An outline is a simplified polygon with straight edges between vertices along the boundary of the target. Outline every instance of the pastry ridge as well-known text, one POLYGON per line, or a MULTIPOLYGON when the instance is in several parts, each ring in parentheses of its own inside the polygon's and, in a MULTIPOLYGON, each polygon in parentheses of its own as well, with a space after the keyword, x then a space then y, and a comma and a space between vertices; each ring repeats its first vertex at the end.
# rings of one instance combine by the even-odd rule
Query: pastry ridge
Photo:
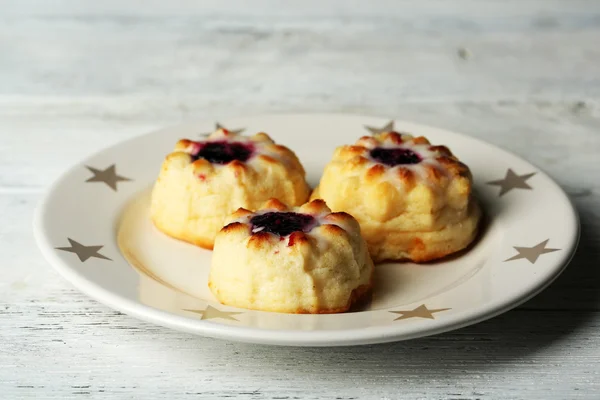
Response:
POLYGON ((229 218, 231 222, 222 229, 216 237, 208 284, 215 297, 224 305, 264 311, 291 313, 335 313, 348 311, 351 307, 368 299, 373 282, 373 263, 370 257, 358 223, 352 216, 346 213, 332 213, 323 200, 316 200, 297 207, 286 207, 281 202, 270 200, 260 209, 255 212, 240 209, 229 218), (291 214, 293 218, 304 218, 308 221, 308 228, 282 235, 263 226, 255 226, 256 218, 273 215, 279 216, 291 214))
POLYGON ((245 136, 222 129, 218 129, 205 139, 197 141, 183 138, 175 143, 174 151, 167 155, 163 163, 153 189, 150 209, 152 221, 157 228, 168 235, 212 250, 217 232, 223 227, 226 217, 239 208, 258 209, 268 198, 276 198, 286 204, 295 205, 303 204, 309 198, 310 188, 305 179, 305 170, 296 155, 287 147, 277 144, 263 131, 251 136, 245 136), (202 151, 210 145, 223 147, 227 151, 210 155, 203 155, 202 151), (243 151, 239 157, 230 156, 227 150, 237 145, 243 151), (224 155, 233 159, 218 159, 224 155))
POLYGON ((481 210, 472 192, 472 175, 470 169, 455 156, 447 146, 433 145, 424 136, 414 137, 410 134, 394 132, 384 132, 359 138, 355 144, 340 146, 335 150, 332 158, 325 168, 320 182, 311 195, 311 199, 323 198, 332 210, 348 212, 358 220, 374 261, 379 262, 386 260, 411 260, 417 262, 425 262, 451 254, 468 246, 475 238, 481 217, 481 210))

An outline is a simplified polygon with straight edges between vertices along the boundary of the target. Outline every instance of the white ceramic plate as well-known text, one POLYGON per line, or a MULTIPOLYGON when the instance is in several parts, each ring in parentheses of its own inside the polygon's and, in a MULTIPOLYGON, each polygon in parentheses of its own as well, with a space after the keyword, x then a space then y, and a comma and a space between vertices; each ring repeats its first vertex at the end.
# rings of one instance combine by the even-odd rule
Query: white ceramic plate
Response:
MULTIPOLYGON (((176 329, 202 335, 240 341, 271 344, 324 346, 365 344, 409 339, 455 329, 487 319, 518 305, 541 291, 561 273, 575 250, 579 234, 578 218, 566 194, 542 171, 518 157, 478 140, 456 133, 406 122, 393 121, 395 130, 426 136, 435 144, 445 144, 472 169, 477 194, 484 206, 487 222, 479 240, 470 250, 459 256, 432 264, 385 264, 377 266, 373 301, 362 311, 329 315, 297 315, 253 311, 223 306, 214 299, 206 285, 211 252, 167 237, 155 229, 149 221, 149 192, 165 156, 180 138, 197 139, 214 129, 216 121, 204 121, 158 131, 124 142, 95 154, 69 170, 53 185, 36 212, 35 233, 41 250, 56 270, 79 289, 102 303, 138 318, 176 329)), ((245 128, 245 133, 266 132, 295 151, 305 166, 311 186, 316 184, 335 147, 370 133, 367 127, 383 127, 392 121, 371 117, 317 114, 313 115, 276 115, 218 121, 231 130, 245 128)))

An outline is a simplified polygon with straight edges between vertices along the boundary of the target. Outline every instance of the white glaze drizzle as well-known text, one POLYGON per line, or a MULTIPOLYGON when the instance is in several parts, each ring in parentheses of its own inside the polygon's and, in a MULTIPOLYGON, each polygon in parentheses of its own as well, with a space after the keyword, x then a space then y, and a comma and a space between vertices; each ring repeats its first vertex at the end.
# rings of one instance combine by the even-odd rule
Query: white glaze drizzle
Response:
POLYGON ((416 144, 412 142, 413 136, 406 134, 401 134, 402 139, 402 143, 398 144, 390 140, 378 141, 373 138, 367 138, 359 140, 357 144, 365 148, 364 156, 370 163, 368 169, 375 165, 382 165, 385 169, 384 179, 395 184, 395 186, 403 186, 399 176, 399 170, 402 168, 412 172, 422 181, 427 184, 431 184, 427 177, 426 167, 432 166, 445 175, 449 175, 447 171, 436 159, 441 156, 440 152, 431 150, 432 144, 416 144), (385 165, 370 157, 370 151, 377 147, 388 149, 407 149, 416 153, 422 160, 416 164, 401 164, 394 166, 385 165))
POLYGON ((338 221, 332 221, 325 218, 333 213, 326 211, 327 212, 312 213, 300 211, 297 209, 288 210, 266 209, 262 209, 237 219, 229 223, 242 223, 248 226, 251 230, 251 234, 255 234, 264 230, 264 227, 252 228, 252 223, 250 222, 253 217, 263 215, 271 212, 280 213, 295 213, 313 216, 314 220, 308 231, 304 232, 305 234, 314 238, 320 243, 323 243, 323 239, 321 235, 314 231, 317 227, 324 225, 335 225, 347 231, 348 231, 348 227, 338 221))
MULTIPOLYGON (((250 144, 254 147, 253 154, 245 163, 251 166, 260 163, 258 156, 263 155, 276 159, 278 161, 287 165, 288 161, 286 157, 281 157, 281 155, 270 150, 269 146, 277 145, 269 140, 256 140, 254 137, 228 133, 222 129, 218 129, 205 139, 191 142, 184 151, 189 154, 193 155, 198 153, 200 150, 199 148, 201 143, 220 142, 224 141, 232 143, 250 144)), ((225 164, 211 163, 214 168, 222 168, 228 166, 225 164)))

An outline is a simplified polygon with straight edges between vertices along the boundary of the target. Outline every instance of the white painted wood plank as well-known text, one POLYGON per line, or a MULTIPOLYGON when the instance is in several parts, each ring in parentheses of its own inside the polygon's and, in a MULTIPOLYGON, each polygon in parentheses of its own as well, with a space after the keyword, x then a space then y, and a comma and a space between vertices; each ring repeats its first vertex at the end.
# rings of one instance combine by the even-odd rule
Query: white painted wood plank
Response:
POLYGON ((194 8, 195 2, 149 7, 137 2, 118 8, 117 3, 86 5, 76 2, 8 2, 0 21, 0 94, 56 95, 94 95, 149 94, 171 96, 198 94, 219 102, 241 99, 247 103, 277 103, 287 98, 333 102, 341 97, 362 104, 374 104, 384 99, 421 100, 571 99, 576 100, 600 96, 598 69, 600 62, 597 40, 600 23, 600 3, 594 1, 553 3, 553 7, 544 7, 542 2, 515 3, 462 1, 457 2, 433 2, 426 6, 412 3, 381 2, 341 7, 341 1, 283 7, 278 2, 266 1, 259 7, 212 3, 194 8), (469 59, 459 57, 458 50, 468 48, 469 59))
POLYGON ((584 10, 594 9, 597 5, 594 0, 571 0, 566 4, 561 0, 510 0, 506 1, 496 0, 481 1, 477 0, 457 0, 450 2, 443 0, 426 0, 422 1, 404 0, 372 0, 367 3, 361 0, 307 0, 299 1, 269 0, 257 0, 250 2, 243 0, 231 0, 224 2, 217 0, 207 0, 200 2, 193 0, 173 0, 166 2, 159 0, 132 0, 125 2, 118 0, 107 0, 100 2, 82 2, 78 0, 0 0, 0 5, 7 16, 23 16, 27 17, 48 16, 108 16, 123 15, 160 16, 171 15, 180 16, 200 14, 215 15, 235 15, 243 17, 262 16, 292 16, 309 17, 338 15, 383 16, 398 16, 410 14, 421 16, 433 15, 452 16, 460 15, 466 18, 480 17, 494 20, 499 16, 513 17, 542 14, 547 15, 576 14, 584 10))
POLYGON ((101 148, 125 139, 173 124, 204 118, 225 119, 229 116, 249 115, 271 112, 320 111, 346 112, 395 117, 458 131, 482 139, 516 153, 547 171, 575 196, 598 195, 600 182, 593 177, 600 175, 600 165, 596 162, 600 147, 600 102, 576 103, 521 103, 511 102, 489 103, 409 103, 380 101, 371 105, 346 102, 306 104, 306 100, 283 101, 278 105, 260 103, 250 104, 243 101, 219 102, 211 103, 202 98, 107 97, 103 98, 55 99, 16 97, 0 97, 0 134, 2 138, 0 149, 0 190, 23 188, 40 189, 46 186, 65 168, 101 148))
POLYGON ((0 385, 4 398, 33 398, 66 399, 89 398, 193 398, 210 399, 232 397, 242 399, 328 399, 351 398, 370 399, 429 398, 452 399, 521 399, 525 398, 564 399, 592 399, 599 388, 600 316, 597 312, 541 312, 515 311, 476 326, 426 339, 376 346, 321 349, 279 348, 239 344, 195 337, 136 321, 103 308, 78 296, 64 296, 52 302, 33 302, 29 304, 10 304, 0 308, 0 317, 3 321, 0 370, 0 385))

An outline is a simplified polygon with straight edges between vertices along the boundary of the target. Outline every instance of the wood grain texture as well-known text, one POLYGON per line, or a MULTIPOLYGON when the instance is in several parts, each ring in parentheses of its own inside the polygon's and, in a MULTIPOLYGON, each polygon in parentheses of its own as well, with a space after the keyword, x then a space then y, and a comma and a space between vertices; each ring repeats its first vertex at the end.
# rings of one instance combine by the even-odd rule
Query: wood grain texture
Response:
POLYGON ((596 40, 600 34, 600 3, 596 1, 368 1, 311 0, 302 2, 258 1, 140 1, 0 0, 0 252, 4 261, 0 262, 0 399, 238 398, 243 399, 597 399, 600 391, 600 162, 600 51, 596 40), (568 191, 582 218, 581 246, 569 268, 550 288, 520 308, 475 326, 420 340, 383 345, 326 349, 279 348, 232 343, 190 336, 138 321, 89 300, 58 277, 36 250, 31 229, 31 216, 43 189, 67 167, 103 147, 153 129, 193 119, 294 111, 350 112, 395 117, 463 132, 513 151, 548 172, 568 191))
POLYGON ((320 103, 344 99, 360 104, 375 104, 386 98, 421 100, 486 100, 502 98, 561 100, 565 98, 596 97, 600 94, 597 72, 600 56, 596 38, 600 23, 600 3, 592 0, 563 3, 551 1, 471 1, 453 2, 437 1, 425 3, 384 1, 367 2, 310 1, 288 7, 279 1, 262 1, 252 8, 242 2, 205 2, 203 7, 192 1, 158 2, 122 2, 113 0, 92 6, 78 1, 12 1, 4 5, 0 23, 0 69, 0 92, 6 94, 86 96, 159 93, 166 97, 192 92, 213 102, 227 102, 236 97, 249 105, 256 102, 275 104, 296 99, 320 103))

